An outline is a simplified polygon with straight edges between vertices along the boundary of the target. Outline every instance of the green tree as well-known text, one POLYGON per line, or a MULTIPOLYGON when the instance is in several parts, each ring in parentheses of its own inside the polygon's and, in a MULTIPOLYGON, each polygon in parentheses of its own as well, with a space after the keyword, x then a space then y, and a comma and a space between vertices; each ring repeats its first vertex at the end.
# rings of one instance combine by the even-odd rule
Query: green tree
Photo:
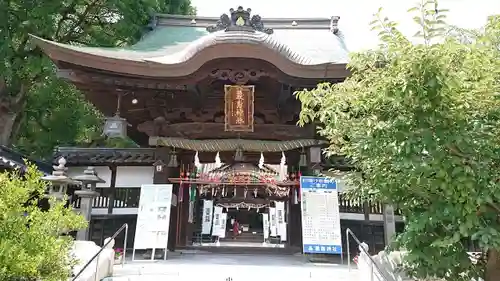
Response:
POLYGON ((491 17, 483 30, 466 34, 460 31, 449 32, 444 22, 444 10, 439 10, 435 1, 423 1, 421 6, 411 9, 416 15, 413 20, 421 27, 415 38, 421 43, 413 43, 399 32, 396 24, 378 13, 373 24, 382 42, 379 49, 352 55, 349 65, 352 75, 341 84, 321 84, 315 89, 298 92, 297 96, 302 103, 301 123, 317 122, 319 133, 331 141, 326 153, 345 155, 357 169, 350 176, 351 184, 357 187, 350 191, 353 195, 367 197, 398 206, 406 217, 404 233, 399 234, 393 246, 408 251, 404 265, 410 274, 416 277, 438 277, 447 280, 469 280, 473 277, 482 277, 487 281, 500 280, 500 169, 500 98, 500 17, 491 17), (487 256, 486 261, 473 265, 469 259, 467 245, 472 239, 487 256))
POLYGON ((100 115, 73 86, 56 79, 54 65, 40 50, 29 44, 29 33, 48 39, 67 44, 81 44, 93 46, 109 47, 122 46, 136 42, 146 30, 148 22, 154 12, 178 14, 192 14, 196 12, 190 4, 190 0, 142 1, 126 0, 121 1, 83 0, 70 0, 42 2, 19 0, 8 1, 0 0, 0 57, 4 60, 0 65, 0 144, 15 144, 26 152, 41 155, 49 153, 58 144, 73 145, 81 141, 89 141, 99 129, 100 115))
POLYGON ((61 236, 61 233, 86 227, 86 223, 83 217, 74 212, 71 208, 64 207, 64 202, 56 202, 54 198, 50 199, 52 206, 48 211, 42 211, 38 206, 38 199, 43 197, 48 184, 40 179, 42 175, 32 165, 22 177, 17 173, 0 173, 0 213, 2 217, 0 221, 0 280, 19 280, 32 281, 39 280, 56 281, 67 280, 71 273, 71 267, 75 262, 70 255, 72 240, 71 236, 61 236))

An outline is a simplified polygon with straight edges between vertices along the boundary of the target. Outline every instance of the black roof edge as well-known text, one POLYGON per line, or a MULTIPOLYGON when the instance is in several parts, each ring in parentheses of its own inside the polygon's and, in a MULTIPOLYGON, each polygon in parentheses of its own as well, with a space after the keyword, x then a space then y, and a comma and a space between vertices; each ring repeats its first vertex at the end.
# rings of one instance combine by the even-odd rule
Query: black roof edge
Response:
POLYGON ((155 148, 108 148, 98 147, 92 148, 70 147, 56 147, 54 150, 53 159, 53 163, 56 163, 60 157, 64 157, 68 167, 73 166, 73 167, 78 166, 149 166, 156 161, 156 152, 155 148), (130 155, 143 155, 144 157, 134 158, 130 159, 130 155))
POLYGON ((2 145, 0 145, 0 156, 4 157, 13 162, 19 167, 25 169, 26 167, 25 159, 29 162, 33 163, 37 168, 39 171, 45 174, 51 174, 53 170, 52 166, 50 163, 39 160, 36 160, 12 149, 6 146, 2 145))
POLYGON ((144 152, 154 152, 156 148, 112 148, 98 147, 90 148, 84 147, 86 148, 78 147, 56 147, 54 150, 54 154, 59 153, 67 153, 69 152, 76 153, 80 152, 85 153, 89 153, 96 152, 94 153, 105 152, 139 152, 137 153, 144 152))

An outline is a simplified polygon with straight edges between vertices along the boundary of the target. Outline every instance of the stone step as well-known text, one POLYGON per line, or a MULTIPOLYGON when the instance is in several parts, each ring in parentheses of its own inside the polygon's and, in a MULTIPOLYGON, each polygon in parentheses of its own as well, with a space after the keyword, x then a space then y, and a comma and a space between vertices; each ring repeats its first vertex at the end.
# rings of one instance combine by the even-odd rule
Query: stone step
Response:
POLYGON ((249 264, 236 257, 232 260, 215 258, 212 261, 208 256, 207 261, 171 261, 151 263, 143 262, 128 263, 124 267, 118 266, 114 267, 115 276, 102 281, 141 281, 166 280, 181 281, 196 280, 202 277, 203 281, 244 281, 267 280, 278 280, 301 281, 308 280, 327 281, 345 281, 358 280, 358 273, 356 269, 349 271, 345 266, 333 265, 297 264, 286 265, 286 258, 274 257, 274 262, 263 257, 254 257, 256 264, 249 264), (275 260, 283 260, 285 264, 281 264, 275 260), (261 265, 260 262, 267 262, 267 265, 261 265))

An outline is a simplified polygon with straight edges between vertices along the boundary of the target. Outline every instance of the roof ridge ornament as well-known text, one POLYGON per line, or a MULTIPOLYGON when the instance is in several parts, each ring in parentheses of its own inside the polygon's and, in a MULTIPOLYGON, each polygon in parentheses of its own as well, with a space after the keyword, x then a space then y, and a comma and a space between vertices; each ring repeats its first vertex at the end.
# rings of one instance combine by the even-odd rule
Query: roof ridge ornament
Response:
POLYGON ((269 34, 273 34, 273 29, 269 28, 265 28, 261 18, 259 15, 254 15, 250 18, 251 10, 250 8, 244 10, 243 6, 239 6, 236 10, 231 8, 230 10, 230 17, 227 13, 222 14, 216 24, 207 27, 207 31, 211 33, 223 30, 227 31, 242 31, 253 32, 257 31, 269 34))
POLYGON ((339 31, 338 22, 340 18, 339 16, 332 16, 330 22, 330 29, 333 34, 337 35, 339 31))

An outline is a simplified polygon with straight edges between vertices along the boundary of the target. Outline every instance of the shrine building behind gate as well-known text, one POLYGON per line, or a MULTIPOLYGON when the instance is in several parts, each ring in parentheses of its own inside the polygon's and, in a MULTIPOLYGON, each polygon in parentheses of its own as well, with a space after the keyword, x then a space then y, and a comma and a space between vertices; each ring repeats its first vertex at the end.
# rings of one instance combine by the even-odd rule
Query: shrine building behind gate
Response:
MULTIPOLYGON (((94 200, 90 239, 100 243, 124 222, 135 224, 141 185, 151 183, 174 183, 169 245, 170 250, 197 246, 213 242, 211 235, 201 235, 202 200, 209 199, 226 211, 229 217, 236 218, 244 225, 244 233, 238 238, 243 248, 256 241, 262 241, 259 225, 258 213, 283 204, 286 237, 272 243, 284 250, 301 248, 301 215, 298 179, 301 175, 312 174, 332 168, 344 171, 351 169, 341 157, 323 158, 319 149, 328 143, 317 136, 313 126, 296 126, 301 105, 292 94, 297 90, 314 87, 321 82, 341 83, 349 73, 346 69, 348 55, 338 17, 263 19, 240 7, 218 18, 171 15, 157 15, 152 19, 149 32, 137 44, 123 48, 103 48, 68 45, 33 37, 34 41, 57 65, 59 75, 83 91, 88 100, 107 116, 106 133, 121 136, 126 134, 143 148, 131 149, 87 148, 58 148, 55 158, 66 157, 70 175, 78 174, 87 166, 94 166, 106 182, 98 185, 99 197, 94 200)), ((377 250, 384 246, 381 205, 377 203, 344 200, 340 195, 342 229, 350 228, 377 250)), ((78 198, 73 196, 74 206, 79 208, 78 198)), ((131 232, 130 243, 134 236, 131 232)))

